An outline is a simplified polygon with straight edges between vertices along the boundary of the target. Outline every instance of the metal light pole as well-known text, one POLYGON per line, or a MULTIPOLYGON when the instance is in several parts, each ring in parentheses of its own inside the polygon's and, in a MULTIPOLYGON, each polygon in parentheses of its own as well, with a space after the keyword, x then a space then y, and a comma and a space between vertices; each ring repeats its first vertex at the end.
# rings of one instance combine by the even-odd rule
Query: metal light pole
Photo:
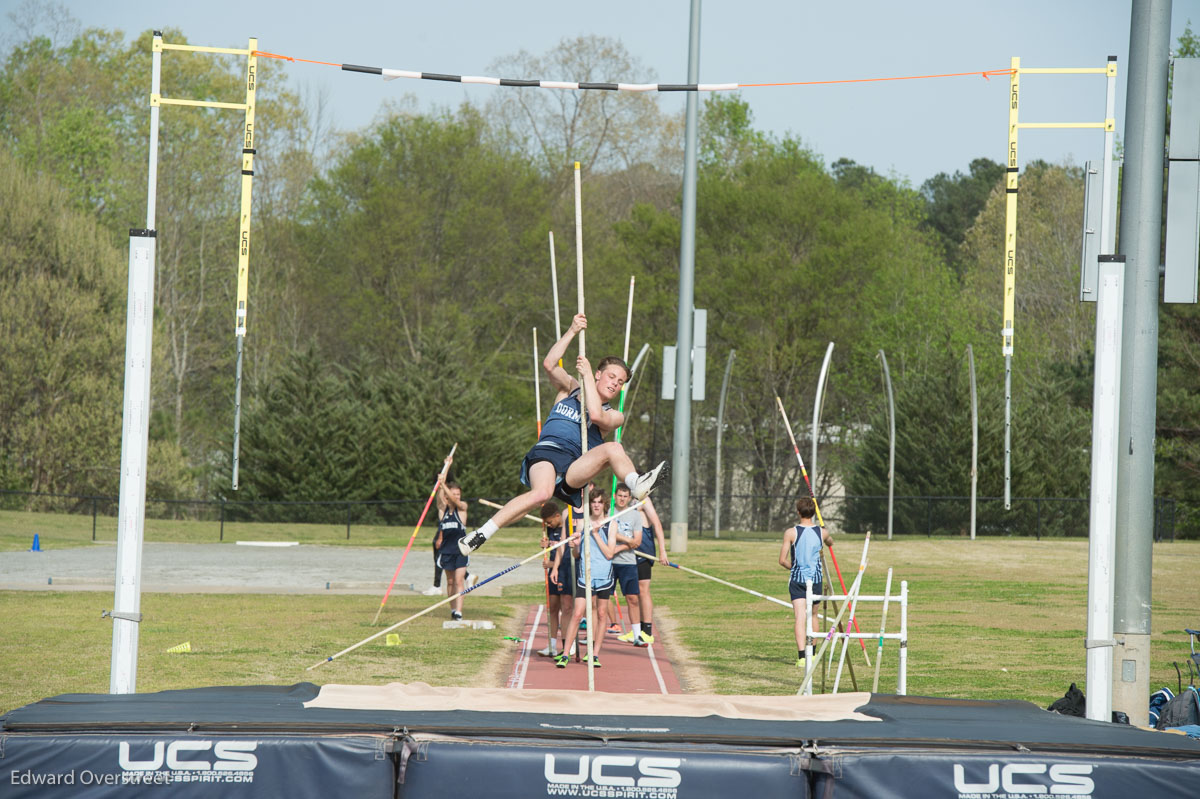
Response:
MULTIPOLYGON (((671 552, 682 553, 687 551, 690 458, 691 402, 691 365, 694 292, 695 230, 697 164, 698 97, 696 92, 688 92, 686 111, 685 158, 681 222, 680 272, 678 302, 677 345, 671 498, 671 552)), ((688 83, 698 83, 699 60, 700 0, 691 0, 689 39, 688 83)))
POLYGON ((1153 495, 1159 280, 1165 136, 1166 98, 1172 3, 1168 0, 1134 0, 1132 5, 1124 146, 1125 166, 1121 187, 1120 250, 1125 257, 1120 414, 1118 437, 1114 620, 1115 637, 1113 707, 1127 713, 1132 724, 1146 725, 1148 716, 1151 615, 1151 570, 1154 509, 1153 495))
POLYGON ((810 463, 811 467, 810 476, 814 490, 817 484, 818 474, 817 459, 820 424, 820 420, 826 385, 828 371, 835 342, 829 342, 824 357, 818 380, 814 403, 812 426, 811 455, 810 463))
POLYGON ((979 440, 978 417, 978 404, 975 365, 972 346, 967 344, 967 353, 969 369, 972 435, 972 456, 970 472, 970 540, 976 540, 977 512, 978 444, 979 440))
POLYGON ((895 413, 893 389, 888 364, 884 352, 881 348, 878 353, 880 359, 888 397, 889 441, 888 490, 887 539, 892 541, 893 533, 894 486, 895 476, 894 471, 895 449, 895 413))

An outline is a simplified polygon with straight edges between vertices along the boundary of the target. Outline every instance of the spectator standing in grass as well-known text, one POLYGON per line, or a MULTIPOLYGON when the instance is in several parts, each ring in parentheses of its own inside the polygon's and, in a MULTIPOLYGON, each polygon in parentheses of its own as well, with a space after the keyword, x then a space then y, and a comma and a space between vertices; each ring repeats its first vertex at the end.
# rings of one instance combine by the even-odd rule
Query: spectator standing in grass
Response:
MULTIPOLYGON (((464 591, 468 558, 460 552, 458 544, 466 533, 467 503, 462 500, 460 486, 454 481, 440 483, 437 492, 437 504, 439 513, 438 530, 435 538, 436 564, 445 572, 447 593, 452 596, 464 591)), ((452 601, 451 619, 462 620, 463 599, 459 596, 452 601)))

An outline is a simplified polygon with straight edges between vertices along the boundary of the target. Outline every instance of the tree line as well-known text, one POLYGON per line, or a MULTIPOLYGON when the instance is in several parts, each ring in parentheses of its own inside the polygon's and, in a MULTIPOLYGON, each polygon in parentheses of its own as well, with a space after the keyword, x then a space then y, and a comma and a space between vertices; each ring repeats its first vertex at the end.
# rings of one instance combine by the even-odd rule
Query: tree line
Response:
MULTIPOLYGON (((421 111, 408 100, 390 104, 363 130, 336 130, 320 101, 289 90, 280 64, 260 62, 239 500, 406 499, 425 495, 451 443, 460 442, 454 468, 469 494, 508 496, 516 490, 519 459, 536 434, 532 327, 544 353, 556 336, 547 239, 554 231, 563 320, 573 313, 575 292, 572 160, 584 164, 583 223, 590 354, 621 352, 629 276, 637 276, 631 350, 649 342, 651 355, 630 388, 626 443, 639 462, 669 456, 673 407, 658 398, 661 346, 675 342, 683 123, 648 94, 566 93, 496 90, 485 102, 421 111)), ((818 493, 886 494, 887 427, 878 352, 885 351, 897 392, 897 494, 965 495, 969 487, 970 429, 965 348, 975 350, 981 410, 980 495, 1002 494, 1003 370, 999 336, 1004 167, 986 156, 917 186, 845 159, 829 162, 795 134, 774 136, 755 128, 751 105, 734 93, 705 99, 700 134, 695 286, 696 307, 708 308, 708 398, 693 409, 692 492, 711 493, 718 384, 727 353, 736 350, 724 431, 725 491, 756 496, 749 523, 769 527, 785 512, 774 498, 802 488, 773 400, 782 396, 803 439, 826 343, 836 344, 822 422, 838 434, 822 444, 818 493)), ((150 35, 93 29, 55 38, 30 26, 0 71, 0 490, 115 495, 119 477, 127 232, 145 218, 150 35)), ((235 241, 240 171, 240 120, 226 112, 171 107, 163 112, 159 142, 158 235, 149 494, 161 498, 229 498, 233 417, 235 241)), ((1093 309, 1076 301, 1084 181, 1076 165, 1032 163, 1023 174, 1013 398, 1013 496, 1086 496, 1088 489, 1093 309)), ((1161 306, 1156 493, 1182 500, 1200 499, 1200 401, 1192 387, 1200 353, 1200 320, 1193 306, 1161 306)), ((615 41, 581 36, 537 57, 523 54, 496 62, 508 74, 568 74, 643 81, 647 71, 615 41)), ((163 62, 164 95, 236 100, 243 66, 234 59, 173 52, 163 62)), ((1189 27, 1179 49, 1198 51, 1189 27)), ((878 525, 877 514, 863 511, 857 524, 878 525)), ((167 41, 186 42, 183 31, 165 31, 167 41)))

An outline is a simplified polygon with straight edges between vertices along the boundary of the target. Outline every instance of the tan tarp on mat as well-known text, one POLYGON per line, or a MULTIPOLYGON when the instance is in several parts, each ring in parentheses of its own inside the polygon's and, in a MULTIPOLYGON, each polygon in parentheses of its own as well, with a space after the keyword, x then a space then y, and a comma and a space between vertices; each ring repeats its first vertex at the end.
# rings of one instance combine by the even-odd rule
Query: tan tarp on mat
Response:
POLYGON ((871 700, 871 694, 865 692, 807 696, 755 696, 663 695, 600 693, 539 689, 519 690, 496 688, 433 687, 423 683, 390 683, 383 686, 366 686, 331 684, 322 686, 316 699, 304 703, 304 708, 329 708, 359 710, 423 711, 468 711, 576 715, 584 716, 611 715, 670 717, 720 717, 734 719, 780 721, 877 721, 881 720, 855 711, 871 700))

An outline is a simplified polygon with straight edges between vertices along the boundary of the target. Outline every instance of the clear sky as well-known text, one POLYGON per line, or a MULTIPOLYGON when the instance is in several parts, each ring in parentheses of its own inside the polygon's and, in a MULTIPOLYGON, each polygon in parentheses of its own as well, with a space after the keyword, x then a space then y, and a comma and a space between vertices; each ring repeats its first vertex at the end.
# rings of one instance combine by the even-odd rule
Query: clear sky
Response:
MULTIPOLYGON (((955 0, 807 2, 803 0, 708 0, 701 5, 700 82, 752 83, 851 79, 1004 69, 1016 55, 1026 67, 1103 66, 1109 54, 1119 56, 1117 132, 1123 131, 1131 0, 955 0)), ((617 38, 646 68, 645 82, 684 83, 687 76, 689 0, 612 0, 606 3, 533 0, 437 0, 342 4, 309 0, 62 0, 62 4, 84 25, 122 29, 129 37, 149 28, 176 27, 194 44, 243 48, 249 36, 258 36, 260 49, 302 58, 429 72, 487 75, 490 61, 523 50, 540 56, 564 39, 589 34, 617 38)), ((1007 77, 986 80, 976 76, 932 80, 743 90, 758 127, 779 135, 793 134, 831 163, 842 156, 919 184, 938 172, 964 170, 975 156, 1003 162, 1007 143, 1007 77)), ((482 103, 490 92, 524 90, 423 81, 389 81, 321 66, 294 64, 287 69, 296 89, 327 89, 338 129, 367 126, 384 100, 412 94, 422 107, 456 106, 467 97, 482 103)), ((1022 121, 1101 121, 1104 115, 1105 80, 1098 76, 1025 76, 1022 81, 1022 121)), ((1019 150, 1022 164, 1033 158, 1076 163, 1101 156, 1103 136, 1097 131, 1022 131, 1019 150)), ((1200 0, 1174 0, 1171 39, 1174 44, 1190 19, 1193 30, 1200 29, 1200 0)), ((0 26, 10 47, 13 28, 7 16, 28 0, 0 0, 0 26)), ((682 108, 682 94, 662 95, 664 108, 682 108)), ((573 75, 503 75, 509 77, 573 80, 573 75)))

